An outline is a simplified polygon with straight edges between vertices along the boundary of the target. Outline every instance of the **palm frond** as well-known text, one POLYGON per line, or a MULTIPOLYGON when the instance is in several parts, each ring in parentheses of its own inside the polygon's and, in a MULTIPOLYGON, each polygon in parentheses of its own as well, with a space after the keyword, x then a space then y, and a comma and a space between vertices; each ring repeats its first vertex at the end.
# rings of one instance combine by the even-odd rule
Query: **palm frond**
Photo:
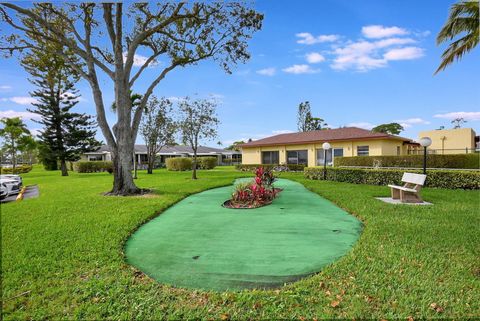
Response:
POLYGON ((479 41, 480 35, 479 12, 479 0, 475 0, 473 1, 462 1, 453 5, 450 12, 449 17, 447 21, 438 34, 436 41, 438 45, 451 40, 462 35, 463 37, 451 43, 447 49, 442 53, 442 62, 435 72, 435 74, 444 69, 456 60, 460 59, 468 52, 475 48, 479 41))

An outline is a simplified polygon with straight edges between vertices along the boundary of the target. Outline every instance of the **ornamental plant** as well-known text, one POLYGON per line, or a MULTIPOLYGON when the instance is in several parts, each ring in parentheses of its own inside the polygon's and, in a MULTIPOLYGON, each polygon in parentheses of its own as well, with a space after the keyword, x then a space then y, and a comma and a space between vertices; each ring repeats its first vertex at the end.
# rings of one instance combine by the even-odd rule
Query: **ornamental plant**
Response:
POLYGON ((273 185, 275 178, 272 171, 260 167, 255 170, 255 178, 250 182, 237 184, 231 198, 230 203, 231 207, 236 208, 253 208, 263 206, 271 203, 276 196, 277 192, 273 185))

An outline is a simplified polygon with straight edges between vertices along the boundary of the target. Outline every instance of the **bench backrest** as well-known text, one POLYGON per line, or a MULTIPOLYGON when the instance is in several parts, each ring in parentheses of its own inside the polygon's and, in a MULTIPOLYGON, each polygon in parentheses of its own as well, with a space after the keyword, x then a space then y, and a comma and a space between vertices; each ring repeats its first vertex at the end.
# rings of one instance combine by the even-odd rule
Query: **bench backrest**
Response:
POLYGON ((408 173, 404 173, 402 178, 402 182, 418 185, 423 186, 425 182, 426 178, 426 175, 422 174, 408 173))

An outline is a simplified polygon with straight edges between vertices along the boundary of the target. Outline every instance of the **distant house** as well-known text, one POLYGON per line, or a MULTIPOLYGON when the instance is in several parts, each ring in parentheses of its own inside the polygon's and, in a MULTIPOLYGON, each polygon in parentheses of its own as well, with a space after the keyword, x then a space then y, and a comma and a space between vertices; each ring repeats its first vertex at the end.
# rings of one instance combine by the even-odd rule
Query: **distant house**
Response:
POLYGON ((324 165, 324 152, 321 145, 325 142, 329 142, 332 148, 326 152, 327 163, 331 164, 336 157, 367 156, 392 155, 406 155, 419 148, 419 144, 408 138, 381 133, 377 133, 364 129, 353 127, 347 127, 334 129, 282 134, 269 137, 250 142, 240 145, 242 152, 242 164, 302 164, 310 166, 324 165))
POLYGON ((419 138, 424 137, 430 137, 433 143, 429 147, 429 152, 439 154, 451 154, 472 153, 476 151, 480 146, 475 146, 478 141, 478 136, 476 136, 475 131, 471 128, 460 128, 456 129, 449 129, 437 130, 423 131, 418 134, 419 138))
MULTIPOLYGON (((215 148, 203 146, 199 146, 197 153, 197 157, 204 157, 208 156, 213 157, 217 157, 219 165, 237 164, 241 163, 241 152, 215 148)), ((173 146, 164 146, 157 155, 157 163, 165 163, 166 158, 175 157, 193 157, 193 151, 190 146, 177 145, 173 146)), ((87 161, 111 161, 112 159, 110 149, 107 145, 103 145, 96 151, 83 154, 82 160, 87 161)), ((145 145, 135 145, 135 155, 137 164, 141 169, 147 162, 147 149, 145 145)))

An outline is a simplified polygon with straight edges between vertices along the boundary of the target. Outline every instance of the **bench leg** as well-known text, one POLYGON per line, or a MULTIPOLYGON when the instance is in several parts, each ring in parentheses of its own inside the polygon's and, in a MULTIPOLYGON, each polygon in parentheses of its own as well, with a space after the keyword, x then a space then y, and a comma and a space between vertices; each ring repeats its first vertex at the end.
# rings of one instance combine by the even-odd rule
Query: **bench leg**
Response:
POLYGON ((418 193, 414 193, 400 190, 400 199, 402 203, 419 203, 423 202, 423 201, 419 195, 418 193))
POLYGON ((393 188, 391 188, 391 195, 392 199, 399 199, 400 197, 400 190, 393 188))

